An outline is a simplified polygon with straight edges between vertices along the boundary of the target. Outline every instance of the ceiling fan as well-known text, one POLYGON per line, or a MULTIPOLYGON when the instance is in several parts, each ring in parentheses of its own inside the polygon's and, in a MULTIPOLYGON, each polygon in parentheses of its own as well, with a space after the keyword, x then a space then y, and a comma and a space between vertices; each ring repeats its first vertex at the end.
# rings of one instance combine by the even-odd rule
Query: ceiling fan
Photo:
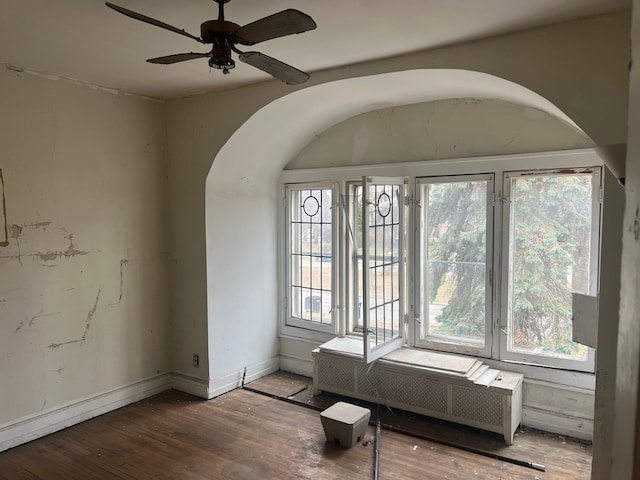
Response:
POLYGON ((253 66, 290 85, 300 84, 310 79, 308 74, 274 58, 256 51, 243 52, 235 46, 239 44, 249 46, 268 40, 315 29, 317 25, 311 17, 295 9, 288 9, 242 26, 224 19, 224 4, 231 0, 213 0, 218 4, 219 12, 217 20, 209 20, 202 23, 200 38, 186 31, 152 18, 116 5, 106 1, 107 6, 118 12, 137 20, 180 34, 203 44, 212 44, 212 49, 207 53, 188 52, 148 59, 147 62, 157 64, 170 64, 198 58, 208 58, 209 67, 222 70, 225 75, 236 66, 231 53, 237 53, 241 61, 253 66))

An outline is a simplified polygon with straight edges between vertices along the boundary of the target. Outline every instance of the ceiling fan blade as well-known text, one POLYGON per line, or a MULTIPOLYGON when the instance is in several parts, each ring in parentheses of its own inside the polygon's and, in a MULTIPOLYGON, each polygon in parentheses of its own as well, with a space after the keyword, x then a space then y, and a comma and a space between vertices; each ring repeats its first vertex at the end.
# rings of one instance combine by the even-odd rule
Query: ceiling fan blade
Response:
POLYGON ((278 60, 259 52, 247 52, 239 55, 240 60, 261 70, 290 85, 302 84, 310 78, 308 74, 278 60))
POLYGON ((127 9, 113 4, 109 2, 105 2, 106 5, 114 10, 127 16, 134 19, 171 31, 187 37, 197 41, 200 43, 204 43, 200 38, 190 34, 184 30, 170 25, 160 21, 152 18, 127 9))
POLYGON ((210 56, 210 54, 206 53, 188 52, 190 53, 184 53, 165 56, 148 59, 146 60, 148 63, 159 64, 171 64, 184 61, 200 58, 206 58, 210 56))
POLYGON ((292 34, 298 34, 314 29, 318 26, 311 17, 295 9, 288 9, 283 11, 258 20, 237 29, 233 34, 233 39, 235 43, 239 43, 243 45, 253 45, 260 42, 292 34))

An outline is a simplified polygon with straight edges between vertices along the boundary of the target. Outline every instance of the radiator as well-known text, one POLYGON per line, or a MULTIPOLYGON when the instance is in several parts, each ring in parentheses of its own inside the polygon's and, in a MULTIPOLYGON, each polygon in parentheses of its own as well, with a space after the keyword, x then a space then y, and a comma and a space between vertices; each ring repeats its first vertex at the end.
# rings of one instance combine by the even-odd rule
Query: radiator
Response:
POLYGON ((315 394, 325 391, 373 402, 502 434, 507 444, 512 444, 514 434, 522 418, 522 391, 523 375, 511 372, 492 370, 478 362, 472 367, 473 371, 465 373, 446 371, 417 363, 408 364, 384 357, 368 367, 361 356, 352 352, 340 352, 321 346, 313 351, 314 364, 313 385, 315 394))

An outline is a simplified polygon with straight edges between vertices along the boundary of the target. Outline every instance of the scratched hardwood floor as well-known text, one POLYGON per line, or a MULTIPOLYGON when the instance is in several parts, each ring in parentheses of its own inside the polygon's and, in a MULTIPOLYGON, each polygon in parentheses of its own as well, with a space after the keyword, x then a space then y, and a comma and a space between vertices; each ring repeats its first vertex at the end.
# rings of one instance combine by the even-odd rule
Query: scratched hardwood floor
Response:
MULTIPOLYGON (((229 480, 262 479, 372 479, 374 466, 375 430, 371 425, 364 442, 348 449, 326 442, 317 411, 244 390, 238 389, 207 402, 177 391, 169 391, 0 454, 0 479, 214 479, 229 480)), ((381 420, 424 435, 432 435, 484 449, 508 457, 524 459, 546 465, 545 473, 411 436, 383 430, 380 442, 379 479, 589 479, 592 449, 589 444, 532 430, 520 431, 513 446, 506 447, 496 435, 400 412, 382 412, 381 420)), ((341 399, 334 396, 311 397, 307 377, 279 373, 249 384, 253 388, 284 396, 291 396, 301 402, 324 406, 341 399)))

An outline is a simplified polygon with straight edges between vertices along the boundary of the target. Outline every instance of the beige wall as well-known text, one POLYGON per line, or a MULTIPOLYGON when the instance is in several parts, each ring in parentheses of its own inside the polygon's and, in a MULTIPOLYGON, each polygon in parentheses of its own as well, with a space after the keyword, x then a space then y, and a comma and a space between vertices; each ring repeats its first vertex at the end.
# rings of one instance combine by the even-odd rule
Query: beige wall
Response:
POLYGON ((630 14, 625 12, 565 23, 419 53, 389 59, 384 62, 370 62, 313 74, 310 82, 319 83, 340 78, 369 75, 383 72, 422 68, 458 68, 488 73, 514 82, 531 89, 556 105, 571 118, 599 145, 626 143, 626 113, 627 109, 630 14))
POLYGON ((587 148, 592 147, 593 143, 589 138, 555 118, 540 110, 507 102, 487 99, 457 98, 409 105, 373 111, 353 117, 321 133, 309 144, 287 165, 286 169, 314 168, 368 164, 379 164, 453 158, 462 158, 587 148))
POLYGON ((2 68, 0 74, 0 168, 4 181, 4 203, 8 236, 5 240, 3 224, 0 233, 0 426, 148 378, 171 369, 168 344, 169 320, 166 268, 168 248, 165 241, 167 188, 162 104, 114 94, 86 86, 21 74, 2 68))

